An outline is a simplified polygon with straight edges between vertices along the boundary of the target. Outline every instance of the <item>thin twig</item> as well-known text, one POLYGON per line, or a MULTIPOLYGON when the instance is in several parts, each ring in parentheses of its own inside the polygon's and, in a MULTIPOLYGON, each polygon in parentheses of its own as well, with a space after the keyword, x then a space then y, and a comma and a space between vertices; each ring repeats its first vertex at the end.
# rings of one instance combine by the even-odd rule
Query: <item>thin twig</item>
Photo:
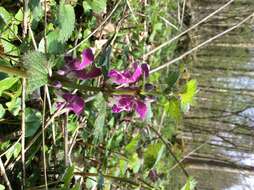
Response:
POLYGON ((45 145, 45 134, 44 127, 45 123, 46 111, 46 103, 47 99, 46 94, 46 87, 44 87, 43 105, 42 121, 42 130, 41 128, 42 134, 42 144, 43 160, 44 176, 45 189, 48 190, 47 177, 47 167, 46 162, 47 164, 46 160, 45 145))
POLYGON ((172 153, 171 147, 167 141, 166 143, 166 140, 162 137, 160 133, 158 133, 158 131, 151 126, 149 124, 148 126, 158 137, 163 143, 167 148, 169 152, 174 159, 179 165, 179 166, 182 170, 186 177, 188 178, 189 176, 188 172, 185 170, 184 166, 180 163, 178 159, 173 152, 172 153))
POLYGON ((186 5, 186 0, 183 0, 182 14, 180 24, 180 28, 182 28, 184 20, 185 11, 186 5))
POLYGON ((21 152, 22 168, 22 188, 25 189, 26 180, 26 174, 25 157, 25 129, 26 131, 25 122, 25 105, 26 89, 26 79, 24 78, 22 78, 22 105, 21 109, 22 115, 21 129, 22 133, 21 138, 21 147, 22 145, 21 152))
POLYGON ((63 128, 64 144, 64 155, 65 167, 68 167, 69 166, 68 151, 69 147, 68 138, 68 127, 67 129, 68 123, 68 112, 66 112, 64 116, 63 128))
POLYGON ((29 23, 28 28, 29 32, 31 36, 32 42, 35 49, 37 52, 38 49, 34 36, 32 29, 29 23))
MULTIPOLYGON (((47 85, 45 86, 46 92, 47 100, 49 108, 50 114, 52 113, 52 109, 51 100, 48 87, 47 85)), ((56 142, 56 133, 54 121, 53 119, 52 123, 51 127, 52 125, 52 131, 53 143, 55 146, 56 142)))
POLYGON ((195 51, 211 42, 220 37, 228 33, 237 28, 246 22, 254 16, 253 12, 252 14, 247 17, 243 20, 234 26, 213 37, 200 44, 197 46, 186 52, 180 56, 160 66, 150 71, 150 75, 151 74, 165 68, 174 63, 182 59, 195 51))
MULTIPOLYGON (((145 189, 153 189, 149 186, 147 187, 132 180, 128 178, 114 176, 102 174, 97 173, 93 173, 79 172, 75 172, 74 175, 79 175, 85 177, 96 177, 100 175, 104 177, 105 178, 116 180, 127 183, 131 185, 138 186, 140 186, 145 189)), ((146 182, 145 184, 147 185, 146 182)))
POLYGON ((190 31, 198 26, 216 14, 225 8, 229 5, 234 2, 234 0, 230 0, 229 2, 222 6, 218 9, 204 18, 200 21, 189 28, 178 35, 169 40, 162 44, 157 47, 144 55, 142 56, 146 56, 145 57, 150 55, 156 52, 166 46, 170 44, 182 36, 186 34, 190 31))
POLYGON ((111 12, 101 24, 92 32, 84 39, 74 47, 67 52, 67 54, 69 54, 79 47, 80 46, 86 41, 100 29, 111 17, 116 10, 120 4, 121 0, 119 0, 111 12))
POLYGON ((3 176, 6 184, 9 189, 10 190, 12 190, 12 188, 9 180, 5 170, 4 165, 1 158, 0 159, 0 169, 1 173, 3 176))
POLYGON ((27 34, 28 24, 28 12, 29 14, 28 10, 28 6, 29 0, 23 0, 23 11, 24 9, 23 14, 23 32, 22 36, 23 34, 23 39, 25 38, 27 34))
POLYGON ((4 152, 0 155, 0 158, 6 154, 11 150, 13 150, 13 149, 20 141, 22 137, 22 134, 17 141, 13 144, 12 145, 11 147, 10 147, 4 152))

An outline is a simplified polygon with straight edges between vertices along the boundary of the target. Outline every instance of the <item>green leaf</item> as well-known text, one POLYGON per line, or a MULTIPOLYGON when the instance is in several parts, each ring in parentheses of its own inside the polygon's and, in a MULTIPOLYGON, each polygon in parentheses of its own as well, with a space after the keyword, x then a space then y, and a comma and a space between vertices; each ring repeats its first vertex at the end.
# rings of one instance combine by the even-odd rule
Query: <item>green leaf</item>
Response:
POLYGON ((135 153, 129 158, 128 163, 129 167, 133 170, 134 173, 138 173, 139 170, 142 164, 142 160, 140 159, 139 158, 137 153, 135 153))
POLYGON ((17 116, 19 112, 21 109, 21 98, 15 98, 17 97, 13 98, 12 97, 11 101, 6 103, 6 105, 8 109, 9 113, 10 112, 15 116, 17 116))
POLYGON ((97 143, 102 141, 103 139, 103 134, 105 122, 106 116, 106 102, 104 98, 102 93, 100 93, 95 97, 97 97, 95 102, 94 104, 98 111, 98 114, 94 124, 95 129, 94 130, 94 134, 95 138, 94 139, 94 143, 97 143))
POLYGON ((44 54, 35 51, 31 51, 27 53, 26 53, 23 58, 24 64, 25 69, 27 70, 28 78, 28 93, 30 93, 44 85, 47 84, 48 80, 48 73, 51 68, 50 69, 50 65, 47 60, 44 54))
POLYGON ((18 158, 17 157, 21 151, 21 144, 19 143, 17 143, 14 148, 13 153, 14 158, 18 158))
POLYGON ((3 7, 1 5, 0 10, 0 27, 1 25, 0 30, 2 29, 4 25, 8 24, 11 20, 12 19, 12 15, 3 7))
POLYGON ((173 98, 171 99, 167 102, 164 105, 164 109, 175 122, 179 122, 181 119, 181 111, 180 102, 177 98, 173 98))
POLYGON ((144 162, 146 167, 150 169, 154 167, 156 163, 160 160, 162 153, 163 153, 164 145, 160 143, 156 143, 154 144, 149 144, 147 148, 145 149, 144 154, 144 162))
POLYGON ((61 1, 60 4, 58 17, 59 29, 60 29, 59 34, 59 41, 64 42, 68 40, 74 30, 75 22, 75 15, 74 8, 69 4, 65 4, 64 1, 61 1))
POLYGON ((197 181, 193 178, 191 177, 190 176, 187 180, 186 184, 180 189, 183 190, 194 190, 197 184, 197 181))
POLYGON ((88 3, 91 5, 92 9, 95 13, 99 13, 103 12, 106 8, 107 2, 107 0, 93 0, 88 3))
POLYGON ((194 100, 194 96, 196 95, 197 91, 197 81, 195 80, 192 80, 188 81, 185 87, 185 92, 180 95, 181 97, 181 104, 184 111, 188 111, 189 106, 194 104, 195 103, 194 100))
POLYGON ((177 72, 173 72, 175 71, 171 72, 170 72, 167 77, 168 85, 167 89, 170 90, 171 90, 171 89, 175 84, 177 81, 179 77, 179 73, 177 72))
POLYGON ((107 76, 107 74, 109 69, 110 61, 110 57, 112 50, 112 46, 110 45, 106 47, 103 51, 100 57, 99 62, 97 65, 97 66, 102 67, 103 75, 106 76, 107 76))
POLYGON ((40 112, 30 108, 26 108, 25 112, 26 116, 25 115, 26 128, 26 132, 25 136, 28 137, 33 136, 40 127, 41 125, 41 117, 42 117, 40 112))
POLYGON ((136 152, 137 147, 140 139, 140 134, 138 134, 133 138, 132 138, 131 142, 127 145, 125 149, 128 155, 129 153, 130 155, 136 152))
POLYGON ((33 21, 39 22, 42 17, 44 12, 42 7, 41 2, 40 0, 30 0, 29 3, 30 10, 32 10, 33 22, 35 22, 33 21))
POLYGON ((1 184, 0 185, 0 190, 5 190, 5 186, 1 184))
POLYGON ((10 89, 19 79, 20 78, 11 77, 9 77, 0 81, 0 96, 2 95, 3 91, 10 89))
POLYGON ((70 166, 70 168, 69 166, 65 172, 63 179, 65 189, 66 188, 68 188, 70 184, 72 178, 74 174, 74 166, 70 166))
POLYGON ((88 0, 84 0, 83 2, 83 6, 84 12, 90 12, 88 11, 92 10, 92 6, 89 4, 90 3, 86 1, 88 0))
POLYGON ((0 106, 0 119, 2 119, 3 118, 5 114, 5 110, 3 106, 2 105, 1 103, 0 106))
MULTIPOLYGON (((63 52, 64 50, 64 46, 63 42, 59 41, 59 32, 58 30, 54 30, 56 31, 49 32, 47 36, 46 35, 47 41, 47 47, 48 53, 53 54, 58 54, 63 52)), ((45 42, 44 38, 42 38, 39 44, 39 46, 38 50, 41 52, 45 52, 45 42)))
POLYGON ((7 159, 10 159, 13 155, 15 159, 19 154, 21 151, 21 145, 22 144, 18 143, 14 146, 13 146, 7 150, 9 151, 6 152, 6 155, 7 159))

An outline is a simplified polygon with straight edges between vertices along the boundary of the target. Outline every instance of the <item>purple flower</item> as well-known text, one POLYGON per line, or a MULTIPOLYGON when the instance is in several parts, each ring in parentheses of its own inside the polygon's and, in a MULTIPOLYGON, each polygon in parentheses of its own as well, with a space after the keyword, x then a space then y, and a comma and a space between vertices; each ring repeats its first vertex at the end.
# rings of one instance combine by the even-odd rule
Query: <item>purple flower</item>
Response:
POLYGON ((98 68, 93 65, 91 67, 89 71, 87 71, 87 67, 93 63, 94 59, 94 55, 92 51, 92 49, 88 48, 82 52, 82 59, 73 58, 69 56, 66 56, 65 59, 66 65, 65 63, 64 67, 57 71, 58 74, 62 76, 66 75, 75 77, 79 79, 84 80, 94 78, 100 75, 101 75, 101 69, 98 68))
POLYGON ((148 77, 149 73, 149 66, 146 64, 139 65, 136 63, 135 63, 131 66, 133 67, 132 71, 128 69, 124 71, 120 71, 113 69, 109 71, 108 76, 114 83, 119 84, 127 84, 136 83, 140 78, 143 74, 146 77, 148 77))
POLYGON ((121 95, 119 96, 115 96, 115 100, 114 98, 115 103, 112 108, 112 112, 115 113, 119 113, 123 111, 125 111, 129 112, 133 110, 135 110, 138 114, 141 117, 139 118, 145 119, 147 112, 147 108, 146 104, 142 101, 138 99, 134 96, 126 95, 121 95))
POLYGON ((65 108, 66 108, 70 111, 73 111, 76 115, 80 116, 79 115, 83 112, 85 104, 84 100, 80 97, 76 95, 69 93, 65 93, 61 96, 64 98, 65 102, 59 102, 57 103, 57 107, 59 107, 65 103, 66 103, 65 108))

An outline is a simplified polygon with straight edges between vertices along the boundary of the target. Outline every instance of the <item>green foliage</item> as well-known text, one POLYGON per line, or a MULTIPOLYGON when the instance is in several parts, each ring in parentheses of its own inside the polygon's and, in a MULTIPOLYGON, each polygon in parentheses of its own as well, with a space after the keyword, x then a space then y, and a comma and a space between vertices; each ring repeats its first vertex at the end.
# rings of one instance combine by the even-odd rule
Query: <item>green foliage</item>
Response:
POLYGON ((83 2, 83 6, 85 11, 91 10, 98 14, 102 12, 106 9, 106 6, 107 0, 84 0, 83 2))
POLYGON ((183 108, 183 110, 188 111, 189 106, 194 104, 194 97, 197 92, 197 81, 195 80, 192 80, 188 81, 185 87, 185 89, 184 93, 181 94, 181 105, 183 108))
POLYGON ((58 37, 60 42, 64 42, 68 40, 69 39, 71 35, 74 30, 75 22, 75 17, 74 8, 69 4, 65 4, 63 0, 61 0, 59 7, 58 19, 59 27, 59 35, 58 37))
POLYGON ((96 97, 96 102, 94 104, 95 108, 96 107, 98 115, 97 116, 95 120, 94 127, 95 127, 94 131, 95 139, 94 137, 94 142, 97 143, 102 142, 103 138, 103 133, 105 125, 106 113, 106 103, 102 93, 99 93, 96 97))
MULTIPOLYGON (((102 68, 104 76, 99 79, 81 81, 76 81, 77 85, 81 84, 105 88, 112 86, 107 76, 108 70, 112 68, 120 69, 130 67, 134 60, 142 60, 143 55, 150 50, 171 38, 175 35, 177 30, 168 25, 164 20, 168 20, 178 27, 176 15, 177 7, 175 1, 171 0, 149 2, 149 6, 145 6, 138 0, 121 1, 117 9, 103 27, 97 28, 113 8, 118 1, 94 0, 47 1, 47 24, 45 29, 43 3, 39 0, 29 0, 28 20, 32 30, 28 32, 26 38, 22 38, 23 8, 6 0, 8 8, 0 7, 0 47, 8 56, 0 59, 1 64, 11 64, 17 68, 24 67, 28 75, 28 95, 25 100, 26 104, 26 139, 28 143, 34 137, 41 126, 42 120, 41 103, 42 98, 39 88, 48 83, 49 76, 64 65, 64 57, 67 51, 86 39, 73 53, 74 57, 79 57, 81 51, 89 46, 95 50, 95 66, 102 68), (46 30, 46 36, 47 46, 45 51, 44 30, 46 30), (89 38, 85 39, 95 29, 99 30, 89 38), (108 41, 103 45, 96 47, 102 41, 108 41), (38 51, 33 51, 35 44, 38 45, 38 51), (108 24, 113 26, 108 31, 108 24), (112 35, 116 28, 118 32, 112 35)), ((46 138, 46 151, 48 171, 54 170, 54 176, 60 176, 60 184, 52 185, 53 189, 75 190, 83 188, 90 189, 140 189, 151 183, 155 188, 160 187, 166 188, 169 176, 165 168, 169 168, 174 162, 167 154, 165 147, 154 132, 149 129, 148 125, 154 126, 165 140, 171 141, 176 131, 176 125, 181 119, 182 110, 194 103, 193 97, 196 92, 196 82, 190 81, 183 87, 179 80, 178 67, 173 66, 166 71, 154 73, 145 80, 157 87, 155 94, 164 93, 154 102, 147 102, 148 112, 146 120, 142 121, 133 116, 131 112, 121 116, 112 113, 108 108, 110 94, 78 90, 77 95, 94 100, 86 102, 85 111, 78 117, 70 112, 68 116, 68 136, 72 149, 70 157, 73 165, 66 169, 63 165, 64 154, 62 137, 63 115, 57 115, 52 124, 55 128, 47 127, 46 138), (95 175, 79 180, 74 179, 74 167, 80 172, 89 172, 95 175), (148 174, 151 169, 157 171, 159 179, 155 181, 151 180, 148 174), (57 135, 53 146, 52 134, 57 135), (128 183, 133 180, 138 186, 128 183), (65 168, 65 174, 61 175, 65 168), (124 181, 118 180, 118 176, 124 181)), ((1 100, 0 105, 0 122, 9 122, 15 127, 21 120, 21 85, 19 79, 8 75, 1 76, 0 87, 1 100)), ((42 167, 40 160, 41 138, 39 138, 26 153, 27 179, 27 188, 41 186, 44 182, 41 175, 42 167)), ((177 41, 163 48, 145 60, 154 68, 175 56, 177 41)), ((55 103, 57 95, 71 90, 65 87, 58 89, 53 88, 49 85, 49 96, 52 106, 50 111, 47 100, 46 113, 46 120, 49 121, 57 107, 55 103)), ((13 141, 9 140, 1 143, 0 148, 2 152, 10 148, 6 155, 9 162, 13 162, 20 154, 21 147, 19 143, 11 148, 13 141)), ((141 80, 137 85, 143 86, 141 80)), ((53 178, 48 177, 50 184, 53 178)), ((67 75, 71 81, 72 76, 67 75)), ((139 98, 144 98, 142 93, 139 98)), ((21 180, 19 175, 16 180, 21 180)))
POLYGON ((72 177, 73 179, 74 171, 74 166, 71 166, 67 168, 64 175, 62 180, 64 183, 64 187, 61 189, 65 190, 69 189, 69 188, 71 181, 72 177))
POLYGON ((3 92, 11 88, 19 79, 15 77, 9 77, 7 78, 6 78, 0 81, 0 96, 1 96, 3 92))
POLYGON ((13 157, 14 159, 17 158, 17 157, 21 151, 21 144, 19 143, 15 144, 17 145, 10 147, 12 148, 9 148, 7 153, 6 154, 7 159, 9 159, 13 157))
POLYGON ((189 177, 186 183, 181 189, 182 190, 194 190, 197 184, 196 180, 194 178, 190 177, 190 179, 189 177))
POLYGON ((171 98, 171 99, 167 101, 164 105, 164 109, 174 121, 179 122, 181 119, 181 108, 180 101, 176 98, 171 98))
POLYGON ((136 134, 132 139, 130 143, 128 144, 127 145, 125 148, 126 153, 131 155, 131 154, 135 153, 139 142, 141 137, 139 134, 136 134))
POLYGON ((1 184, 0 185, 0 190, 5 190, 5 186, 1 184))
POLYGON ((145 149, 144 154, 144 162, 145 166, 149 169, 153 168, 159 160, 160 160, 164 150, 164 145, 160 143, 154 143, 156 144, 151 144, 145 149))
POLYGON ((48 83, 48 74, 51 69, 49 64, 44 54, 34 51, 30 51, 25 54, 23 58, 24 64, 24 68, 26 69, 28 76, 28 93, 30 93, 42 86, 48 83))
POLYGON ((25 112, 26 116, 25 120, 26 126, 25 125, 26 129, 26 137, 30 137, 33 136, 40 127, 41 125, 41 117, 42 117, 40 112, 30 108, 26 108, 25 112))

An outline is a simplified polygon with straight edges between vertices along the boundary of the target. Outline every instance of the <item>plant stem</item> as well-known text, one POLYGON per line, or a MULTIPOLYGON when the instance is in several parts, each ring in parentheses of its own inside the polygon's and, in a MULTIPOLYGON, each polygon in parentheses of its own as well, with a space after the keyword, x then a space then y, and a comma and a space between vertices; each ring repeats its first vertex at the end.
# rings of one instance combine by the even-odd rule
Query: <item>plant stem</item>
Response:
POLYGON ((0 72, 2 72, 13 75, 16 75, 22 78, 27 78, 27 74, 26 71, 23 71, 19 69, 10 67, 8 66, 0 65, 0 72))

